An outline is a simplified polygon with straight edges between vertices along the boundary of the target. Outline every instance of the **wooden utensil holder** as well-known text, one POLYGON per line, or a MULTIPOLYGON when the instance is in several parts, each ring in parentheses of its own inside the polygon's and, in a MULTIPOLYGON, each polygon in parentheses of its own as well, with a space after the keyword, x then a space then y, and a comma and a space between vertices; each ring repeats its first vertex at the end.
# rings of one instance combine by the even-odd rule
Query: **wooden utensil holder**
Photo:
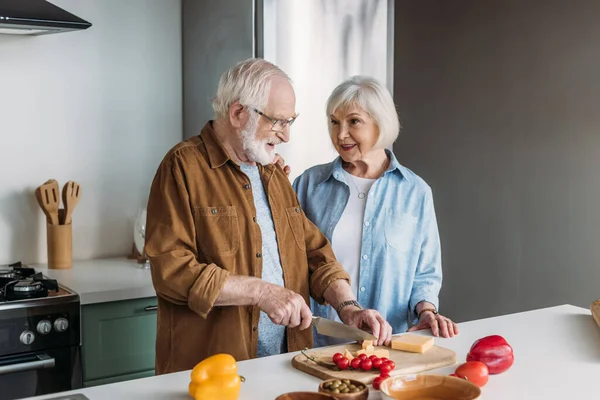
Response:
POLYGON ((48 263, 48 269, 72 269, 72 224, 60 225, 47 224, 47 241, 48 263))

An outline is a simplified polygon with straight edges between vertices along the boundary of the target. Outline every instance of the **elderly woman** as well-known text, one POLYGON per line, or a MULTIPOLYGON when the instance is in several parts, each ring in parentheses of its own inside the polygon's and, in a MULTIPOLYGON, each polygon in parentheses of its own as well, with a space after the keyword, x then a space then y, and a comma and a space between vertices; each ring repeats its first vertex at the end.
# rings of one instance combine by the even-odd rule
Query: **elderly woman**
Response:
MULTIPOLYGON (((361 307, 378 310, 396 333, 430 328, 434 336, 452 337, 459 332, 456 324, 438 313, 438 299, 442 278, 440 243, 431 189, 420 177, 399 163, 393 153, 388 149, 397 138, 400 126, 393 99, 385 87, 371 77, 355 76, 339 85, 328 98, 326 110, 331 140, 339 155, 333 162, 310 168, 293 182, 301 205, 309 219, 320 228, 332 244, 335 255, 350 275, 352 288, 361 307)), ((313 314, 340 321, 334 308, 312 302, 313 314)), ((334 339, 315 334, 315 347, 339 343, 334 339)))

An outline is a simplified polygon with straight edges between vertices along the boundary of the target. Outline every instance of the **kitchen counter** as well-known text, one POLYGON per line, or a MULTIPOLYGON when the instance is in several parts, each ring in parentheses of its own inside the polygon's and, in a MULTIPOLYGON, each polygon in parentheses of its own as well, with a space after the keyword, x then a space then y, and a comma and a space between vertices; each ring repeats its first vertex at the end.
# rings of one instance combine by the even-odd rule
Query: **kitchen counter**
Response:
POLYGON ((74 261, 71 269, 64 270, 54 269, 47 269, 47 264, 29 265, 79 294, 82 305, 150 297, 157 296, 152 283, 150 269, 142 269, 140 264, 125 257, 116 258, 96 259, 80 261, 74 261))
MULTIPOLYGON (((483 400, 495 400, 542 399, 546 400, 580 398, 597 398, 597 380, 600 375, 600 330, 594 321, 588 309, 566 305, 554 307, 462 323, 459 324, 460 335, 451 339, 436 338, 436 344, 455 350, 459 362, 463 361, 472 343, 478 338, 492 334, 503 335, 515 350, 515 362, 510 370, 498 375, 492 375, 483 390, 483 400)), ((291 360, 296 353, 281 355, 239 362, 239 373, 247 379, 242 385, 240 400, 274 399, 280 394, 292 391, 316 391, 320 380, 297 370, 291 366, 291 360)), ((179 400, 190 399, 187 393, 189 371, 94 387, 61 394, 82 393, 91 400, 113 399, 126 400, 130 399, 179 400)), ((457 365, 426 372, 445 374, 453 372, 457 365)), ((371 389, 370 399, 380 399, 379 393, 371 389)), ((37 396, 35 399, 51 399, 59 395, 37 396)))

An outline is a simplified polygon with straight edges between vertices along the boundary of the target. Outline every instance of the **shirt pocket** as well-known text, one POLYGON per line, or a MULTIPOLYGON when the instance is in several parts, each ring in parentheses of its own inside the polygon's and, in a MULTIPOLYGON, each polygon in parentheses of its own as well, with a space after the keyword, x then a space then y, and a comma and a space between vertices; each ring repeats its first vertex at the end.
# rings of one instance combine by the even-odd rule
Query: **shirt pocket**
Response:
POLYGON ((238 251, 240 244, 240 233, 237 212, 235 206, 216 206, 214 207, 200 207, 194 208, 194 214, 196 229, 197 243, 199 248, 203 253, 214 257, 219 256, 229 256, 233 255, 238 251))
POLYGON ((302 251, 306 252, 305 234, 304 232, 303 215, 300 207, 292 207, 290 208, 286 208, 287 219, 291 229, 296 244, 302 251))
POLYGON ((408 252, 413 246, 415 242, 417 223, 417 218, 412 215, 407 213, 397 212, 390 210, 386 210, 386 217, 385 228, 384 230, 386 242, 392 248, 402 252, 408 252))

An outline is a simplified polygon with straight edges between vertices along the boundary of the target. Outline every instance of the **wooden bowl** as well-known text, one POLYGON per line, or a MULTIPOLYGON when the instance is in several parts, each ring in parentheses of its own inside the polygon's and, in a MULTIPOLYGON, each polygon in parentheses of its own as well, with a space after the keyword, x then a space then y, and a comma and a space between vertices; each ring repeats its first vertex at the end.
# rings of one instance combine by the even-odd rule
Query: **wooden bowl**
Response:
POLYGON ((369 395, 369 390, 366 384, 362 382, 356 380, 348 379, 329 379, 320 383, 318 390, 319 392, 326 393, 331 395, 337 400, 367 400, 369 395), (333 393, 327 390, 325 386, 330 383, 336 382, 337 380, 338 382, 345 381, 349 381, 349 384, 357 386, 361 386, 364 388, 358 392, 348 393, 333 393))
POLYGON ((391 377, 382 381, 380 385, 380 390, 382 399, 389 400, 412 400, 428 398, 443 400, 473 400, 481 398, 481 389, 477 386, 463 379, 455 377, 440 375, 420 375, 408 374, 391 377))
POLYGON ((325 393, 311 392, 292 392, 284 394, 277 397, 275 400, 336 400, 333 396, 325 393))

